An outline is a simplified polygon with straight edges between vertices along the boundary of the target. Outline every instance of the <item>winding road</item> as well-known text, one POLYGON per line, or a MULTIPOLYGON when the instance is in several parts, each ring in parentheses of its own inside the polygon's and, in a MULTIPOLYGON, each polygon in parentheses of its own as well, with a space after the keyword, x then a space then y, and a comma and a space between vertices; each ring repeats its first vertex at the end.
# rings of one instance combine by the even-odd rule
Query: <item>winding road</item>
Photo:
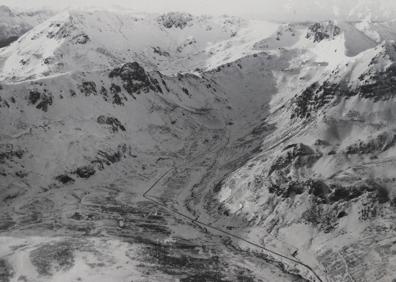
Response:
POLYGON ((264 246, 258 244, 243 238, 239 236, 211 225, 198 220, 197 219, 178 211, 155 199, 150 197, 149 193, 158 187, 159 182, 172 172, 176 170, 176 168, 171 168, 164 173, 144 192, 143 197, 147 200, 153 203, 158 206, 163 208, 172 213, 190 221, 190 222, 194 224, 198 224, 207 229, 211 229, 235 239, 237 239, 257 248, 258 248, 273 256, 275 261, 285 261, 290 264, 294 266, 299 266, 303 268, 309 275, 303 275, 305 279, 307 279, 310 281, 316 281, 323 282, 324 280, 308 265, 302 262, 292 258, 288 257, 277 252, 269 249, 264 246))

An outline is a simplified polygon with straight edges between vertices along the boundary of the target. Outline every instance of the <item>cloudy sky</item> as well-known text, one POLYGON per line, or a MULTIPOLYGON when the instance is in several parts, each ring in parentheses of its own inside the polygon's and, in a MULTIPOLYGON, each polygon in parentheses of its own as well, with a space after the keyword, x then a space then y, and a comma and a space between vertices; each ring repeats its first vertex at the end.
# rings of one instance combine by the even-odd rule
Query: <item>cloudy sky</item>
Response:
POLYGON ((28 8, 38 8, 49 7, 55 9, 78 8, 95 7, 109 9, 129 9, 137 11, 153 12, 176 11, 184 11, 196 14, 232 14, 246 17, 259 18, 281 21, 289 21, 293 20, 298 21, 334 18, 349 19, 353 20, 363 18, 370 17, 375 20, 389 19, 396 18, 396 0, 0 0, 0 4, 28 8))

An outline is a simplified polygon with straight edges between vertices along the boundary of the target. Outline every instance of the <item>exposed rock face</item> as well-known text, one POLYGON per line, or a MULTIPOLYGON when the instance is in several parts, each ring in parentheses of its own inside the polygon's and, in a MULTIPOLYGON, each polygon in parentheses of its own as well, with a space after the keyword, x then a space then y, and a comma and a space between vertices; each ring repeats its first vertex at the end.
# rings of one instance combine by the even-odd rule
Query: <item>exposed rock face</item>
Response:
POLYGON ((191 14, 175 12, 172 12, 162 15, 158 18, 158 22, 164 26, 164 27, 169 29, 172 28, 177 28, 182 29, 186 27, 187 25, 192 19, 193 18, 191 14))
MULTIPOLYGON (((387 101, 395 97, 396 89, 394 79, 396 76, 396 67, 394 63, 390 64, 383 69, 379 68, 375 61, 380 59, 374 58, 370 64, 370 68, 359 76, 359 83, 352 85, 347 75, 338 81, 333 78, 333 74, 328 76, 330 77, 322 82, 315 82, 308 87, 299 94, 294 97, 294 105, 295 107, 291 117, 308 118, 321 109, 326 106, 335 103, 341 99, 349 99, 357 96, 364 99, 369 99, 374 102, 383 101, 387 101)), ((379 57, 387 56, 387 54, 383 54, 379 57)))
POLYGON ((48 107, 53 104, 53 98, 52 94, 48 93, 42 93, 38 91, 34 90, 32 91, 30 91, 29 94, 28 99, 31 104, 36 105, 36 108, 46 112, 48 111, 48 107), (39 101, 40 101, 38 104, 36 103, 39 101))
POLYGON ((88 178, 95 174, 95 169, 90 165, 86 166, 80 167, 74 172, 81 178, 88 178))
POLYGON ((266 31, 249 22, 226 17, 212 19, 176 13, 164 15, 119 15, 106 12, 93 13, 73 12, 61 14, 33 31, 2 52, 0 74, 5 80, 0 82, 0 232, 0 258, 0 280, 51 281, 55 279, 77 281, 85 278, 102 280, 197 281, 299 281, 313 276, 296 268, 299 261, 308 265, 326 281, 386 281, 394 272, 392 246, 396 233, 395 160, 396 134, 394 44, 386 44, 351 57, 341 52, 351 46, 333 23, 278 25, 262 23, 266 31), (264 249, 252 250, 257 244, 285 255, 273 257, 264 249), (229 232, 219 237, 212 227, 229 232), (135 42, 147 39, 147 29, 153 33, 147 42, 135 42), (22 270, 20 262, 33 266, 22 270), (102 18, 106 20, 106 29, 99 24, 102 18), (284 262, 286 256, 292 259, 290 266, 284 262), (107 37, 118 43, 106 42, 107 37), (123 64, 127 59, 137 61, 123 64))
POLYGON ((71 177, 67 175, 60 175, 56 177, 56 181, 57 180, 63 184, 65 184, 74 183, 74 179, 71 177))
POLYGON ((100 124, 103 124, 111 126, 112 133, 113 132, 118 132, 119 130, 124 131, 126 131, 125 127, 117 118, 108 116, 106 116, 102 115, 97 118, 97 122, 100 124))
POLYGON ((86 95, 84 96, 94 95, 98 94, 97 93, 96 85, 95 82, 89 81, 84 81, 79 87, 80 92, 84 94, 86 95))
POLYGON ((396 135, 391 133, 384 132, 378 135, 373 138, 364 141, 362 140, 354 144, 348 146, 345 150, 345 154, 356 154, 360 155, 369 154, 378 154, 384 152, 390 148, 394 147, 396 140, 396 135))
POLYGON ((90 39, 88 35, 84 34, 81 34, 74 36, 73 40, 75 44, 86 44, 90 39))
POLYGON ((50 30, 47 34, 47 38, 60 40, 63 39, 70 37, 75 29, 76 29, 71 20, 72 20, 70 17, 70 21, 69 21, 62 23, 54 23, 50 25, 50 30))
MULTIPOLYGON (((143 67, 136 62, 131 63, 125 63, 121 68, 116 68, 110 72, 109 77, 112 78, 120 78, 123 82, 123 88, 131 95, 135 94, 139 94, 142 92, 146 93, 150 91, 162 92, 161 88, 157 80, 151 78, 149 74, 145 71, 143 67)), ((113 91, 118 92, 120 88, 114 88, 113 91)))
POLYGON ((337 26, 331 21, 328 22, 320 23, 315 23, 310 26, 309 26, 307 35, 306 36, 307 39, 312 39, 314 43, 315 42, 320 42, 323 40, 327 39, 331 39, 335 37, 341 33, 341 29, 337 26))
POLYGON ((275 171, 280 171, 288 168, 292 165, 298 168, 304 166, 308 167, 312 166, 315 161, 321 157, 320 153, 316 152, 308 146, 303 144, 293 144, 284 148, 280 156, 277 157, 271 166, 269 170, 269 176, 275 171))

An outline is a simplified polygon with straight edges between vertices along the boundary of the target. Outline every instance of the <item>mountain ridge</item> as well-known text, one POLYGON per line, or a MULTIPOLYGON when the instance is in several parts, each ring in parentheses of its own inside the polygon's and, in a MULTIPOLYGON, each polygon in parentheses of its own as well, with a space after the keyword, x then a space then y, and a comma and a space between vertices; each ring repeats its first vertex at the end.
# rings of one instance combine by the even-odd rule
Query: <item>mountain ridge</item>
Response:
POLYGON ((234 238, 240 237, 300 261, 313 269, 324 281, 388 281, 395 272, 392 240, 396 239, 394 162, 396 149, 394 80, 395 48, 392 23, 345 23, 333 21, 314 23, 274 24, 228 17, 193 16, 184 12, 159 15, 107 12, 68 11, 51 18, 30 30, 9 46, 0 49, 0 169, 1 231, 0 266, 7 270, 6 282, 21 277, 43 281, 81 279, 85 281, 119 281, 123 277, 155 281, 240 281, 318 281, 296 269, 250 249, 234 238), (238 237, 224 237, 208 231, 199 222, 230 232, 238 237), (187 221, 161 208, 161 204, 197 220, 187 221), (144 198, 152 182, 159 186, 149 194, 160 206, 144 198))

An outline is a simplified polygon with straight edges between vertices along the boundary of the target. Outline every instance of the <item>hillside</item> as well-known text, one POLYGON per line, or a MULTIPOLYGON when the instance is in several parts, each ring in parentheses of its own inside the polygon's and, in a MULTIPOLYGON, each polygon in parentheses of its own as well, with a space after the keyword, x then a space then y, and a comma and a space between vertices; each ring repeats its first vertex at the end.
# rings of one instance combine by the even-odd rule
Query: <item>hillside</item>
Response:
POLYGON ((393 22, 331 22, 280 24, 229 17, 196 16, 185 13, 145 14, 122 12, 72 10, 60 13, 35 26, 10 45, 0 49, 0 211, 0 281, 390 281, 396 274, 394 252, 396 204, 395 197, 395 91, 394 87, 396 48, 393 22))

